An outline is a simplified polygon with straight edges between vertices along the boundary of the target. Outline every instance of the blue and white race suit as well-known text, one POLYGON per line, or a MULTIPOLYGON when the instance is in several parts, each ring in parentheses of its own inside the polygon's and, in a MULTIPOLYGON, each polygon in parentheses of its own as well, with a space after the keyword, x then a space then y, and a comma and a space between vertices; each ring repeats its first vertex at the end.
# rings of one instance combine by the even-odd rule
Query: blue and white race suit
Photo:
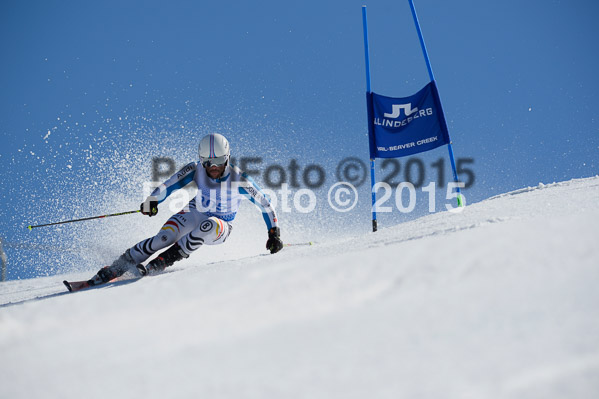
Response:
POLYGON ((171 193, 184 187, 194 181, 198 188, 197 194, 182 211, 172 216, 163 226, 156 236, 143 240, 130 249, 130 254, 135 262, 140 263, 145 261, 155 253, 178 242, 182 250, 188 255, 203 245, 212 245, 224 243, 232 229, 231 223, 235 218, 241 201, 245 198, 250 200, 261 209, 268 230, 274 227, 279 227, 275 211, 268 198, 251 178, 237 167, 231 165, 226 167, 222 177, 215 179, 211 178, 200 164, 196 162, 190 162, 153 191, 150 196, 156 197, 159 203, 163 202, 171 193))

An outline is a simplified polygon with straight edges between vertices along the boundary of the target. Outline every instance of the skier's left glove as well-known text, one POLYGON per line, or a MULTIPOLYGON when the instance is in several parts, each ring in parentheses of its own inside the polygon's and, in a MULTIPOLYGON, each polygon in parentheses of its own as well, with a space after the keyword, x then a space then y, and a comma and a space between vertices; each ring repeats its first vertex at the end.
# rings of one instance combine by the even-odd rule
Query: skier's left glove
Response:
POLYGON ((266 248, 273 254, 279 251, 283 248, 283 243, 281 239, 280 238, 280 229, 277 227, 273 227, 268 231, 268 235, 269 237, 266 244, 266 248))
POLYGON ((140 205, 140 212, 145 215, 151 216, 155 216, 158 212, 158 201, 156 197, 150 196, 140 205))

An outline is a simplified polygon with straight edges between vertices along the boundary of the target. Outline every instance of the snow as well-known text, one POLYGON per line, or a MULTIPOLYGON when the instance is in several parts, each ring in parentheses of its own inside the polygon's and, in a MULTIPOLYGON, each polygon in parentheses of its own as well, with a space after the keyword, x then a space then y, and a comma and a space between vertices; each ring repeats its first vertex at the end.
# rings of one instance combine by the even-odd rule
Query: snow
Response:
POLYGON ((92 272, 1 283, 0 288, 0 398, 108 398, 173 398, 599 398, 599 249, 596 244, 599 219, 599 177, 525 188, 470 205, 461 213, 442 212, 368 234, 335 240, 320 238, 315 245, 290 247, 275 255, 260 253, 238 259, 205 262, 199 252, 163 274, 131 282, 72 294, 63 292, 62 279, 85 279, 92 272))

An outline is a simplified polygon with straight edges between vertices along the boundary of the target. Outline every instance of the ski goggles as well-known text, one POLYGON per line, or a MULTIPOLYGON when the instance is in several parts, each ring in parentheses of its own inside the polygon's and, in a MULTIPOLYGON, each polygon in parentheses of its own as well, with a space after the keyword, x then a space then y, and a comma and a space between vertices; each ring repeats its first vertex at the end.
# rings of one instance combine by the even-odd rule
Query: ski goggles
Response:
POLYGON ((226 164, 228 160, 228 156, 224 154, 224 156, 209 158, 200 158, 201 165, 205 168, 208 168, 214 166, 220 167, 226 164))

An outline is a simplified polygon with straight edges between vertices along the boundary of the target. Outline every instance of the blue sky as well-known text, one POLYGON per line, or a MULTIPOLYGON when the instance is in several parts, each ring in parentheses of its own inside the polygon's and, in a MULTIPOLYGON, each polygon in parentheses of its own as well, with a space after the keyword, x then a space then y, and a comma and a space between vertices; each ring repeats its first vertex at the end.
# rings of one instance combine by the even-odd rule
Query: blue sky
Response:
MULTIPOLYGON (((10 277, 37 275, 40 269, 20 268, 49 255, 71 263, 72 252, 47 252, 52 247, 68 248, 75 236, 79 246, 98 238, 85 226, 28 233, 26 225, 137 208, 142 199, 140 183, 151 178, 151 157, 173 157, 179 166, 196 158, 196 144, 203 135, 217 130, 230 138, 235 155, 263 157, 263 167, 273 163, 285 165, 295 158, 303 169, 312 163, 325 167, 328 186, 336 181, 334 171, 339 160, 352 155, 368 162, 361 4, 368 6, 373 91, 399 97, 413 94, 429 81, 407 1, 256 1, 252 2, 160 1, 64 1, 58 2, 6 0, 0 6, 0 88, 2 194, 0 198, 0 234, 9 245, 6 251, 17 265, 10 277)), ((475 184, 464 193, 471 202, 525 186, 596 175, 599 167, 598 80, 599 60, 596 50, 598 3, 590 0, 555 1, 504 1, 500 2, 415 0, 452 137, 456 158, 474 158, 475 184)), ((323 211, 318 216, 287 215, 290 222, 351 219, 356 232, 367 232, 370 227, 368 184, 359 187, 363 200, 354 212, 342 216, 323 211)), ((418 157, 427 165, 427 179, 436 180, 432 163, 448 154, 444 147, 418 157)), ((406 215, 381 215, 381 225, 400 223, 406 215)))

